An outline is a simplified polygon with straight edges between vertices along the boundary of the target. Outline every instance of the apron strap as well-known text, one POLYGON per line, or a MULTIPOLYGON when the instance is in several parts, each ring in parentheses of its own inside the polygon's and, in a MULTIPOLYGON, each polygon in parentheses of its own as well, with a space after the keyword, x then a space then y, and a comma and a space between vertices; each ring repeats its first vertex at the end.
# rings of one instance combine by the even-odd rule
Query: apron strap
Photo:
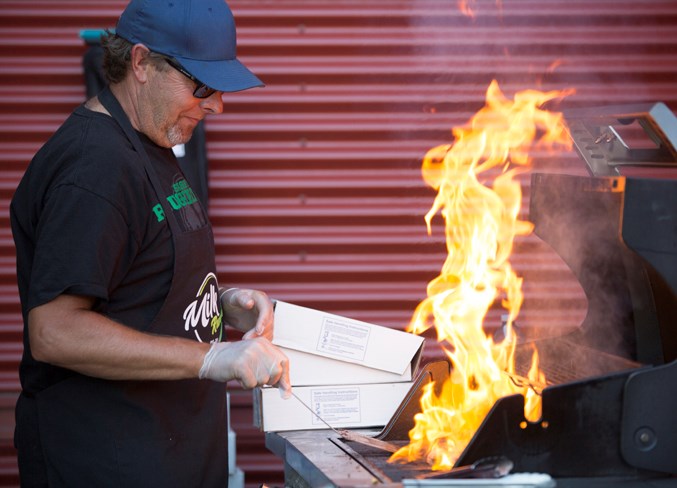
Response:
POLYGON ((142 143, 140 138, 120 104, 108 86, 106 86, 98 95, 99 101, 108 111, 124 132, 136 151, 142 159, 145 170, 159 199, 173 235, 179 235, 180 230, 169 205, 166 198, 164 198, 165 193, 163 189, 158 176, 142 143))

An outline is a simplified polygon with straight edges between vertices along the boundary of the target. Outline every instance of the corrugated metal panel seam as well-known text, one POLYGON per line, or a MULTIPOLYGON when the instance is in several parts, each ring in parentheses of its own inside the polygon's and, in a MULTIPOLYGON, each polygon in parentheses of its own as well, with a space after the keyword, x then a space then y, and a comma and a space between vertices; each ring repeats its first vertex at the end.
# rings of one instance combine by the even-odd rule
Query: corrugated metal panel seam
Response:
MULTIPOLYGON (((313 2, 300 0, 230 0, 238 21, 239 55, 267 84, 267 88, 225 96, 225 113, 206 122, 210 170, 210 214, 215 227, 219 273, 223 282, 264 289, 274 297, 402 329, 425 290, 425 283, 437 273, 446 254, 439 221, 431 238, 426 235, 422 218, 434 196, 420 179, 420 159, 427 149, 450 140, 450 127, 464 123, 483 103, 484 91, 494 77, 508 96, 525 88, 578 90, 562 104, 567 107, 662 101, 677 108, 677 2, 667 1, 602 0, 598 2, 515 0, 498 9, 495 2, 478 2, 476 19, 464 18, 451 0, 406 0, 313 2)), ((121 0, 13 1, 0 1, 0 165, 0 338, 0 485, 17 485, 16 470, 10 447, 12 403, 17 390, 16 368, 21 350, 21 324, 14 274, 14 250, 9 230, 8 205, 15 186, 32 155, 84 96, 81 61, 85 47, 78 37, 79 29, 111 27, 125 2, 121 0)), ((527 301, 521 318, 525 323, 555 327, 579 322, 586 303, 565 265, 533 236, 519 241, 514 259, 516 269, 525 276, 527 301)), ((263 446, 262 435, 251 426, 250 395, 234 388, 232 406, 241 467, 246 471, 247 485, 282 484, 281 464, 263 446)), ((581 161, 575 154, 535 154, 538 170, 586 174, 581 161)), ((491 311, 486 322, 493 327, 499 322, 500 308, 491 311)), ((433 358, 440 352, 431 342, 427 356, 433 358)), ((523 208, 528 208, 528 177, 523 208)))

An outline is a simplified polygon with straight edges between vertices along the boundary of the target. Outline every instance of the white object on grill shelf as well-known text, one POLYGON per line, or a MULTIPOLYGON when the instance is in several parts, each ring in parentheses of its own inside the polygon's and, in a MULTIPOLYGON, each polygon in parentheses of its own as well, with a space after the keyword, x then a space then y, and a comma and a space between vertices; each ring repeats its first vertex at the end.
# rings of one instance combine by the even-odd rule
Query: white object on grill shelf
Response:
POLYGON ((440 487, 464 487, 471 488, 475 487, 488 488, 552 488, 556 486, 555 480, 548 474, 536 473, 513 473, 500 478, 482 479, 437 479, 433 480, 429 479, 406 479, 402 480, 403 487, 439 488, 440 487))

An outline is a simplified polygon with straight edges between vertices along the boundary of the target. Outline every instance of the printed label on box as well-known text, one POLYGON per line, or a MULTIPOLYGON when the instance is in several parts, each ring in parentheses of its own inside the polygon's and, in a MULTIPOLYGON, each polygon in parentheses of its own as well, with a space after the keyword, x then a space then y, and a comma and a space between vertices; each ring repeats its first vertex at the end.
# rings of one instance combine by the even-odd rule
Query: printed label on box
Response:
POLYGON ((344 358, 363 361, 365 356, 369 339, 370 327, 350 322, 345 322, 335 318, 325 317, 322 324, 317 350, 323 352, 344 358))
MULTIPOLYGON (((334 388, 321 390, 317 389, 311 390, 311 395, 312 407, 316 414, 330 424, 341 422, 356 423, 360 422, 360 392, 359 388, 347 388, 341 389, 334 388)), ((325 424, 314 415, 312 424, 325 424)))

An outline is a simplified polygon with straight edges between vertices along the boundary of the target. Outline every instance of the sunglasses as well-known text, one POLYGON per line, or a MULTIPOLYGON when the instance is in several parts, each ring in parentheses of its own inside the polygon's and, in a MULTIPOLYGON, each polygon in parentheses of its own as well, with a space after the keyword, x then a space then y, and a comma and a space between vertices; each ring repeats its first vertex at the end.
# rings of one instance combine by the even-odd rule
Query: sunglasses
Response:
POLYGON ((163 56, 163 58, 170 66, 178 71, 189 79, 197 85, 193 93, 194 98, 202 99, 207 98, 218 90, 212 88, 198 80, 174 59, 169 57, 163 56))

